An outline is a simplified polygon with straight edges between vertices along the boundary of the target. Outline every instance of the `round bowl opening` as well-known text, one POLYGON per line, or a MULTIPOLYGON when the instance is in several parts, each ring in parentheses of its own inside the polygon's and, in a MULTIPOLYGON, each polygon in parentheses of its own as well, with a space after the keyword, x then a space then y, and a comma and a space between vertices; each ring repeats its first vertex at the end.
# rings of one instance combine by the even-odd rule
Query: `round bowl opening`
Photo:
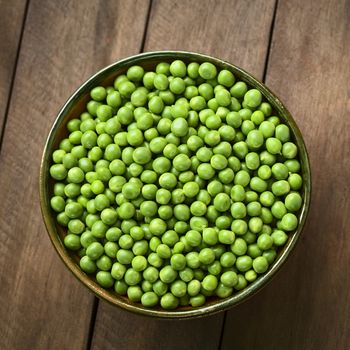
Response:
POLYGON ((286 260, 293 249, 304 227, 310 204, 311 190, 311 176, 307 151, 300 130, 289 112, 281 102, 265 85, 243 70, 229 63, 213 57, 197 53, 173 51, 161 51, 141 54, 130 57, 117 62, 103 69, 91 77, 77 89, 60 110, 48 136, 41 161, 40 176, 40 200, 42 213, 49 236, 58 254, 68 268, 79 280, 99 297, 114 305, 135 313, 156 317, 177 319, 202 316, 225 310, 244 301, 260 290, 270 281, 286 260), (131 302, 125 297, 119 296, 112 291, 106 290, 101 287, 88 275, 81 270, 78 263, 78 258, 76 254, 68 251, 63 245, 64 229, 56 223, 54 214, 50 206, 50 198, 52 194, 53 181, 49 176, 49 169, 52 162, 52 153, 62 139, 67 136, 66 124, 71 119, 82 113, 89 98, 89 92, 95 86, 99 85, 106 86, 110 85, 117 76, 126 72, 129 66, 137 64, 148 70, 153 68, 161 61, 169 62, 179 58, 186 63, 194 61, 199 63, 207 61, 212 63, 221 69, 228 69, 240 80, 245 81, 250 87, 257 88, 271 105, 273 109, 283 122, 289 126, 292 132, 292 140, 298 145, 303 185, 301 192, 303 197, 303 205, 299 213, 299 224, 296 230, 290 234, 287 242, 283 248, 279 251, 276 259, 269 268, 267 272, 259 277, 252 283, 242 290, 225 299, 213 298, 208 300, 204 306, 196 308, 180 307, 173 311, 167 311, 159 308, 153 309, 146 308, 139 304, 131 302))

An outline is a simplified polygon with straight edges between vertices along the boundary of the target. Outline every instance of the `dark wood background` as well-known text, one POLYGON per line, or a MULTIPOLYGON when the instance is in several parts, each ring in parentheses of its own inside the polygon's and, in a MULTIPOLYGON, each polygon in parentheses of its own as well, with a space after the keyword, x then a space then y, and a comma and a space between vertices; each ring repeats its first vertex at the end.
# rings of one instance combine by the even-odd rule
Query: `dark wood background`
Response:
POLYGON ((350 90, 350 0, 344 0, 134 0, 70 0, 0 0, 0 332, 0 349, 277 349, 350 349, 350 90), (304 135, 311 159, 313 186, 312 208, 303 237, 281 273, 257 296, 230 311, 203 319, 177 322, 151 320, 124 312, 94 298, 65 268, 54 251, 45 232, 38 201, 38 175, 40 159, 47 134, 61 105, 79 85, 93 73, 106 65, 123 57, 141 52, 161 49, 173 49, 197 51, 223 58, 247 70, 266 82, 280 97, 293 114, 304 135))

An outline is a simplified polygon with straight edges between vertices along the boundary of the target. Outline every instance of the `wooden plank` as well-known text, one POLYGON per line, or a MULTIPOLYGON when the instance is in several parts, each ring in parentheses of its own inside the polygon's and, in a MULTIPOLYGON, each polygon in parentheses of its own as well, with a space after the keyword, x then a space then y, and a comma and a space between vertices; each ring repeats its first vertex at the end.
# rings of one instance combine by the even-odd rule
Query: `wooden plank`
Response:
MULTIPOLYGON (((150 51, 163 49, 186 50, 205 52, 215 56, 222 57, 247 69, 254 72, 258 77, 262 78, 274 6, 274 1, 218 1, 179 1, 163 0, 153 2, 145 45, 145 50, 150 51), (255 31, 255 27, 259 27, 259 31, 255 31)), ((93 349, 131 348, 136 349, 215 349, 219 346, 223 318, 223 314, 215 315, 207 318, 176 322, 162 321, 131 315, 110 306, 105 303, 100 303, 97 317, 93 342, 93 349)))
POLYGON ((55 1, 33 0, 30 4, 18 65, 1 156, 0 189, 1 206, 0 217, 0 316, 0 349, 81 349, 87 345, 93 297, 66 269, 51 245, 45 231, 39 208, 38 187, 38 169, 45 140, 59 108, 79 84, 100 68, 116 59, 139 52, 149 3, 144 1, 55 1))
POLYGON ((350 28, 349 24, 350 4, 347 0, 333 0, 309 1, 296 0, 279 2, 270 61, 268 66, 267 83, 285 102, 294 116, 304 135, 311 161, 313 186, 312 206, 308 222, 301 240, 292 256, 275 280, 258 295, 228 314, 223 349, 231 349, 233 342, 238 349, 322 349, 350 349, 350 276, 349 272, 350 260, 349 216, 350 210, 349 185, 350 171, 350 117, 349 91, 350 69, 350 28))
POLYGON ((218 1, 212 0, 176 1, 162 0, 153 2, 152 13, 145 45, 146 51, 155 50, 181 50, 205 53, 228 61, 245 69, 258 78, 262 78, 268 43, 275 2, 274 0, 265 1, 261 0, 246 1, 242 0, 237 1, 223 0, 218 1))
POLYGON ((10 2, 5 0, 0 0, 0 11, 1 15, 0 28, 0 53, 1 51, 0 59, 0 135, 4 123, 6 110, 10 93, 14 70, 16 64, 16 60, 24 17, 26 5, 26 1, 22 0, 15 0, 10 2))

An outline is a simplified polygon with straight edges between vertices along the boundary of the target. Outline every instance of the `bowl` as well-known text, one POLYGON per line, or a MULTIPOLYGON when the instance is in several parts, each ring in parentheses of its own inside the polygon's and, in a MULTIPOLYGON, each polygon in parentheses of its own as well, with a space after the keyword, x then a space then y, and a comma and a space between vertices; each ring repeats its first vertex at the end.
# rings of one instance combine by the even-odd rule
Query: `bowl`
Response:
POLYGON ((303 230, 309 209, 311 192, 311 176, 307 151, 300 130, 289 112, 276 95, 262 83, 242 69, 234 65, 213 57, 197 53, 177 51, 160 51, 140 54, 123 59, 104 68, 90 78, 78 88, 63 106, 59 112, 48 136, 42 156, 40 172, 40 201, 43 218, 51 241, 61 259, 74 276, 97 296, 113 305, 134 313, 161 318, 180 319, 203 316, 225 310, 246 300, 263 288, 275 275, 290 255, 303 230), (303 181, 303 186, 301 190, 303 198, 303 204, 298 218, 299 224, 295 232, 291 233, 285 246, 279 251, 276 259, 265 274, 261 275, 252 283, 242 290, 225 299, 214 298, 201 307, 196 308, 188 307, 180 307, 173 311, 169 311, 161 309, 149 309, 142 306, 99 286, 95 280, 86 274, 80 269, 77 255, 67 250, 63 243, 64 229, 57 224, 54 213, 50 206, 50 199, 53 192, 53 182, 49 175, 49 169, 52 162, 52 154, 61 139, 67 136, 66 124, 71 119, 79 115, 84 111, 86 103, 89 99, 89 91, 94 87, 100 85, 105 86, 112 85, 113 80, 119 75, 125 73, 128 68, 133 65, 141 65, 145 70, 154 68, 156 64, 163 61, 169 62, 179 58, 186 63, 193 61, 200 62, 209 61, 221 69, 228 69, 239 79, 244 81, 250 86, 259 90, 277 113, 285 124, 289 126, 292 132, 292 139, 298 145, 303 181))

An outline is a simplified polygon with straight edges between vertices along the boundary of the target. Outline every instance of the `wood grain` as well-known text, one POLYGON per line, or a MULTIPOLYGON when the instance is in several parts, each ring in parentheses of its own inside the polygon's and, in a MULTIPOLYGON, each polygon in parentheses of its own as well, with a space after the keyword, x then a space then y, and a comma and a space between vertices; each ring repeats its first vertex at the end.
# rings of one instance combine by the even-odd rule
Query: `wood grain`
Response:
POLYGON ((0 190, 1 205, 0 220, 0 349, 81 349, 87 346, 93 296, 76 281, 59 260, 46 234, 39 208, 38 187, 38 169, 45 140, 58 109, 69 96, 87 77, 115 59, 137 53, 141 45, 148 5, 147 1, 57 1, 33 0, 30 4, 20 54, 1 155, 0 190))
POLYGON ((245 69, 258 78, 262 78, 269 38, 270 28, 274 10, 275 0, 259 0, 247 1, 241 0, 237 1, 223 0, 218 1, 212 0, 173 1, 169 0, 155 0, 153 3, 149 27, 145 45, 145 51, 158 50, 181 50, 199 52, 209 54, 228 61, 245 69))
POLYGON ((286 103, 301 128, 310 154, 313 185, 312 206, 307 226, 295 252, 275 280, 256 297, 228 313, 222 349, 232 349, 233 341, 238 349, 268 349, 329 350, 350 348, 350 276, 349 272, 350 260, 350 199, 349 195, 350 163, 350 84, 350 2, 346 0, 334 0, 308 1, 280 1, 278 8, 272 46, 271 59, 268 66, 267 83, 286 103))
MULTIPOLYGON (((145 51, 162 50, 168 49, 197 51, 224 58, 254 72, 258 77, 262 78, 269 37, 269 32, 273 14, 274 1, 254 1, 250 2, 242 1, 179 1, 163 0, 153 2, 145 45, 145 51), (259 31, 254 30, 258 27, 259 31)), ((219 345, 224 313, 201 319, 173 322, 155 320, 129 314, 101 302, 98 310, 93 341, 92 345, 93 349, 111 349, 116 348, 135 349, 217 349, 219 345)))
POLYGON ((22 26, 24 19, 26 5, 26 1, 22 0, 15 0, 10 2, 5 0, 0 0, 0 11, 1 15, 0 26, 0 99, 0 136, 4 122, 6 110, 10 93, 14 69, 15 69, 17 53, 19 48, 19 44, 22 26))

